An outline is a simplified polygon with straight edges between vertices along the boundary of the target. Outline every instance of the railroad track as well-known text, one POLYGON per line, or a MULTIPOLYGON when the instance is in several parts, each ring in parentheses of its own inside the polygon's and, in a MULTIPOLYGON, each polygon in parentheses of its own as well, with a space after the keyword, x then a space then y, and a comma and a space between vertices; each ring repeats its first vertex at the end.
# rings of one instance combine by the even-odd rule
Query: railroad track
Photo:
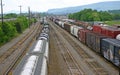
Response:
POLYGON ((68 36, 64 30, 59 27, 54 25, 56 27, 56 31, 57 29, 63 36, 71 45, 78 53, 81 59, 82 60, 83 60, 85 65, 87 65, 87 67, 91 70, 93 74, 98 75, 109 75, 109 74, 105 69, 105 68, 98 63, 94 58, 87 53, 81 48, 80 47, 73 39, 68 36))
POLYGON ((63 36, 70 42, 72 42, 71 45, 71 46, 75 47, 74 48, 79 54, 82 59, 86 61, 85 62, 88 66, 89 68, 93 70, 96 75, 108 75, 108 72, 95 60, 94 59, 94 58, 87 53, 82 49, 80 48, 78 44, 74 43, 76 42, 71 39, 67 39, 70 37, 65 35, 65 33, 62 34, 66 36, 63 36))
POLYGON ((62 38, 58 32, 58 31, 55 30, 54 27, 52 27, 56 33, 54 33, 54 38, 56 41, 57 45, 61 51, 61 53, 68 68, 68 71, 69 75, 85 75, 85 74, 82 69, 81 69, 79 65, 71 53, 69 49, 66 45, 65 42, 60 38, 62 38))
POLYGON ((50 27, 50 43, 49 41, 50 45, 50 46, 49 50, 50 48, 49 55, 50 59, 49 57, 50 60, 48 66, 49 66, 48 71, 48 75, 69 75, 67 68, 68 68, 64 60, 62 55, 61 54, 60 50, 57 46, 57 44, 56 40, 52 37, 55 36, 55 32, 54 32, 53 28, 50 27))
POLYGON ((30 33, 26 35, 14 45, 3 54, 0 56, 0 75, 6 75, 9 71, 14 65, 18 59, 20 57, 18 56, 22 56, 21 55, 30 43, 33 37, 35 37, 37 32, 39 28, 39 25, 34 25, 36 26, 31 26, 34 28, 29 32, 30 33))

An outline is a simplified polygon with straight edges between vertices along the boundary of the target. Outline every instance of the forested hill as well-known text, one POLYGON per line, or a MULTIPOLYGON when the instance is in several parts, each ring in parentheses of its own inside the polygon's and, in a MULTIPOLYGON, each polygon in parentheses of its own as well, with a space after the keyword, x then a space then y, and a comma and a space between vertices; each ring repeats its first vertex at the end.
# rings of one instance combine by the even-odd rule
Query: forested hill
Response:
POLYGON ((100 10, 104 11, 111 10, 119 10, 120 8, 120 1, 110 1, 106 2, 103 2, 91 4, 82 6, 71 7, 65 8, 55 9, 51 9, 47 11, 47 13, 58 14, 62 14, 73 13, 77 12, 86 8, 89 8, 94 9, 100 11, 100 10))
POLYGON ((92 9, 85 9, 76 13, 70 14, 68 16, 70 19, 81 20, 81 21, 112 21, 112 20, 120 20, 120 14, 114 12, 119 12, 119 10, 117 11, 117 10, 113 10, 113 11, 111 11, 111 13, 109 13, 110 11, 108 12, 107 11, 97 11, 97 10, 92 10, 92 9), (112 14, 111 14, 112 13, 112 14))

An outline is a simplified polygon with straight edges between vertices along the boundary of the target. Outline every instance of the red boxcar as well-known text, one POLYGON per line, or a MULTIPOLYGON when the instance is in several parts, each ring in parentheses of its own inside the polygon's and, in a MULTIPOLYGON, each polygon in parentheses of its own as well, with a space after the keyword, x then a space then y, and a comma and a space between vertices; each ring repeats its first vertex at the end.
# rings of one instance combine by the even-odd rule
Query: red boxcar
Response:
POLYGON ((117 35, 120 34, 120 29, 116 27, 112 26, 106 26, 94 25, 93 28, 93 32, 105 35, 106 36, 113 38, 116 38, 117 35))
POLYGON ((82 43, 86 43, 86 33, 91 31, 84 29, 79 29, 78 32, 78 38, 82 43))
POLYGON ((93 25, 93 32, 101 34, 102 32, 102 28, 101 27, 103 26, 97 25, 93 25))
POLYGON ((105 27, 102 27, 102 34, 106 35, 107 36, 112 38, 116 38, 117 35, 120 34, 120 29, 112 27, 107 27, 109 26, 105 27))

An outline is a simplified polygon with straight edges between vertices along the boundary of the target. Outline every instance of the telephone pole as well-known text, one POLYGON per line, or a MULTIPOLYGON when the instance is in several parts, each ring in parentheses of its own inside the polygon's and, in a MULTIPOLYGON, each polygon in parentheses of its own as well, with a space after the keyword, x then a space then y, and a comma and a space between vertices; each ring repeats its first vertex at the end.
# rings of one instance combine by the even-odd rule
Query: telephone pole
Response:
POLYGON ((22 12, 22 6, 20 4, 19 8, 20 6, 20 16, 22 12))
POLYGON ((29 17, 28 15, 29 21, 29 29, 30 27, 30 17, 31 19, 30 11, 30 7, 28 7, 28 11, 29 17))
POLYGON ((2 0, 1 1, 1 14, 2 24, 3 26, 3 7, 2 0))

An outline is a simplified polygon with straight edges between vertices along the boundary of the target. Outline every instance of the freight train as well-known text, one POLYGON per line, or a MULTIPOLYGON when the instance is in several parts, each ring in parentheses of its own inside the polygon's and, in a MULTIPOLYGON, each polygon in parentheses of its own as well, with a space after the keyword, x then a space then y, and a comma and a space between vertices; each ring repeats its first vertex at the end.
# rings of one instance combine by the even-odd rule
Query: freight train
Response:
POLYGON ((118 37, 119 39, 120 33, 120 29, 116 27, 114 27, 103 25, 94 25, 90 26, 88 23, 82 22, 78 22, 72 21, 72 23, 68 21, 66 23, 64 20, 58 19, 52 17, 52 18, 49 19, 64 29, 71 34, 79 39, 79 41, 83 43, 93 50, 101 55, 106 59, 111 62, 118 67, 119 67, 120 63, 120 40, 114 38, 118 35, 119 35, 118 37), (87 28, 90 27, 90 29, 87 28))
POLYGON ((49 56, 48 52, 49 54, 49 25, 47 24, 46 23, 43 27, 41 32, 39 36, 34 44, 24 57, 20 63, 16 68, 13 73, 13 75, 47 75, 47 64, 49 60, 49 59, 48 55, 49 56))

